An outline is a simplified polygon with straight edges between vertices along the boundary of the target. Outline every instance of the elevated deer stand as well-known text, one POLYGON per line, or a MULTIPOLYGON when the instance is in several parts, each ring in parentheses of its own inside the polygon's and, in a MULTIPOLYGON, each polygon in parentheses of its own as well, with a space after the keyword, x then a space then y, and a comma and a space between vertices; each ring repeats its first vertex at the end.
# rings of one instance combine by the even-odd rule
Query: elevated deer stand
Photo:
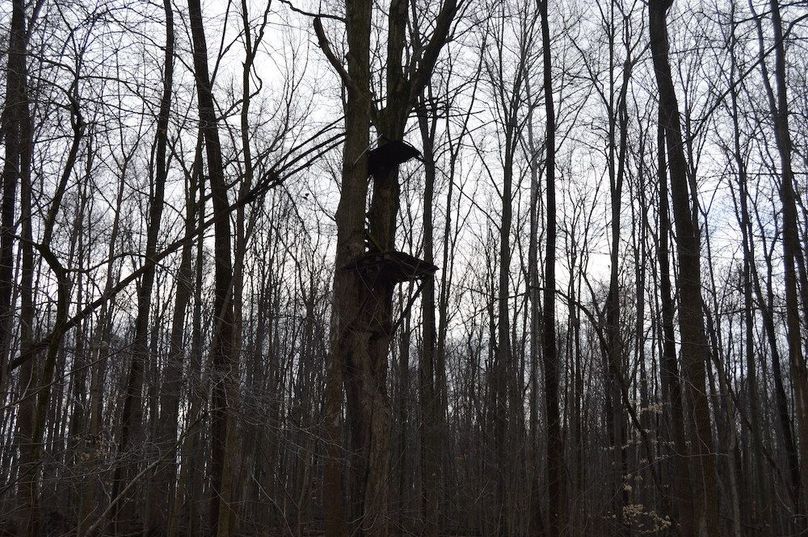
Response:
MULTIPOLYGON (((371 287, 382 284, 395 285, 403 282, 421 280, 432 277, 437 270, 436 266, 406 253, 394 250, 380 251, 371 244, 369 251, 359 256, 348 263, 341 269, 357 272, 366 284, 371 287)), ((420 160, 420 152, 414 147, 405 141, 389 141, 369 151, 368 156, 368 168, 370 176, 377 179, 394 168, 414 158, 420 160)))
POLYGON ((375 148, 368 153, 368 166, 369 174, 375 178, 388 171, 394 167, 404 163, 414 158, 421 161, 420 152, 410 144, 404 141, 388 141, 388 142, 375 148))
POLYGON ((392 250, 385 252, 368 252, 346 265, 343 269, 354 271, 360 274, 363 279, 370 284, 374 284, 383 280, 392 284, 420 280, 430 277, 437 271, 437 266, 403 252, 392 250))

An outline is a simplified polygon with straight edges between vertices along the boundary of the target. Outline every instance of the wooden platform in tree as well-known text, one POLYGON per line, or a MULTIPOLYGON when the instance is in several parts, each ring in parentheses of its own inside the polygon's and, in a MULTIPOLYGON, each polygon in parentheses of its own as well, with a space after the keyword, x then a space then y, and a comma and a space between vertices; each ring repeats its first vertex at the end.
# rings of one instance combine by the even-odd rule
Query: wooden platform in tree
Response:
POLYGON ((389 141, 368 152, 368 171, 373 177, 378 177, 395 167, 415 158, 420 160, 421 154, 417 149, 410 144, 404 141, 389 141))
POLYGON ((358 271, 366 280, 373 282, 382 279, 393 283, 420 280, 430 277, 437 271, 437 266, 403 252, 395 251, 370 252, 363 255, 343 267, 344 270, 358 271))

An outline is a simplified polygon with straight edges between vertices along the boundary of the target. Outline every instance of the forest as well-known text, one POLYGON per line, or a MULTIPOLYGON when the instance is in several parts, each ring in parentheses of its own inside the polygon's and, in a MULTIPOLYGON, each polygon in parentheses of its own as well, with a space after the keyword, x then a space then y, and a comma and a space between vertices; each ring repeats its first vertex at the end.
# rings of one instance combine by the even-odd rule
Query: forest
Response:
POLYGON ((808 3, 800 0, 5 0, 0 5, 0 535, 16 536, 635 537, 756 537, 808 535, 808 3))

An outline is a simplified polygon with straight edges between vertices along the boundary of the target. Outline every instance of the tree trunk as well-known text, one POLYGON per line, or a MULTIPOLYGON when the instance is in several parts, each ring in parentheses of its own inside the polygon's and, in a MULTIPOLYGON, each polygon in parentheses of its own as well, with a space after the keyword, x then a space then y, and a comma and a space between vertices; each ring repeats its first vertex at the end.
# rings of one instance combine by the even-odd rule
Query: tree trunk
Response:
POLYGON ((0 208, 0 393, 5 393, 6 381, 6 363, 10 349, 14 308, 12 302, 14 279, 13 259, 14 255, 14 238, 17 186, 24 168, 31 165, 22 161, 22 157, 27 151, 23 146, 31 142, 24 139, 24 132, 31 130, 23 125, 31 120, 27 97, 27 57, 26 6, 24 0, 13 0, 7 49, 8 61, 6 72, 6 97, 0 122, 5 148, 5 156, 2 173, 2 208, 0 208))
MULTIPOLYGON (((328 498, 348 498, 349 528, 340 502, 331 501, 326 514, 326 533, 331 537, 353 534, 386 536, 389 531, 389 505, 390 409, 386 389, 387 363, 393 325, 392 314, 393 283, 384 277, 366 283, 358 273, 341 268, 364 253, 366 237, 374 250, 385 252, 394 249, 400 190, 397 164, 374 175, 367 230, 364 225, 369 170, 367 155, 370 143, 371 103, 370 44, 372 3, 367 0, 347 0, 346 5, 346 25, 348 45, 348 67, 347 72, 330 49, 319 18, 314 20, 319 42, 346 85, 345 120, 346 133, 343 152, 342 190, 336 216, 337 234, 329 375, 325 413, 329 430, 327 436, 335 451, 338 446, 341 393, 337 384, 340 378, 345 385, 351 458, 349 491, 342 495, 338 450, 326 465, 324 490, 328 498)), ((438 13, 432 37, 421 56, 418 68, 407 78, 402 66, 406 37, 408 3, 403 0, 394 0, 389 7, 388 22, 386 80, 387 106, 373 114, 379 144, 402 140, 408 116, 429 79, 439 52, 445 41, 456 7, 454 0, 448 0, 438 13)))
MULTIPOLYGON (((352 272, 339 269, 365 251, 365 236, 364 225, 368 170, 365 152, 370 142, 369 133, 371 103, 368 88, 370 73, 370 23, 372 4, 369 0, 346 1, 346 27, 348 46, 348 61, 347 72, 354 84, 346 87, 347 97, 345 104, 345 138, 343 150, 341 193, 336 215, 337 237, 330 336, 330 346, 325 406, 326 436, 328 455, 325 465, 323 493, 325 512, 325 531, 327 537, 346 537, 354 532, 353 524, 361 523, 355 516, 361 516, 363 500, 353 481, 346 491, 343 473, 341 430, 342 383, 347 391, 349 420, 361 412, 357 399, 359 395, 352 381, 352 371, 359 371, 360 363, 367 360, 367 349, 355 334, 359 329, 361 282, 352 272)), ((355 441, 350 441, 351 472, 357 474, 363 473, 355 441)), ((357 424, 349 422, 350 438, 358 436, 357 424)))
POLYGON ((215 222, 214 227, 215 272, 214 276, 213 333, 210 351, 212 366, 210 378, 212 393, 210 405, 211 423, 210 484, 210 520, 211 534, 220 537, 228 537, 231 531, 231 509, 232 491, 229 487, 229 478, 231 458, 227 451, 232 409, 236 395, 234 380, 237 364, 232 354, 234 339, 234 314, 232 298, 232 285, 231 236, 227 185, 225 180, 216 113, 208 67, 207 47, 200 0, 188 0, 199 117, 207 155, 208 176, 211 192, 215 222))
MULTIPOLYGON (((799 226, 797 215, 797 194, 795 190, 792 163, 792 142, 789 127, 789 117, 784 36, 779 1, 770 0, 775 58, 774 76, 776 83, 776 91, 771 86, 765 60, 760 63, 774 127, 775 140, 780 160, 780 198, 782 206, 782 237, 784 284, 786 313, 786 337, 789 361, 795 399, 795 412, 799 436, 799 453, 803 466, 808 460, 808 371, 803 353, 797 275, 798 258, 800 257, 799 226)), ((796 490, 795 509, 797 514, 805 514, 805 485, 799 477, 800 489, 796 490)), ((806 523, 803 517, 797 517, 797 531, 804 531, 806 523)), ((763 55, 761 20, 756 17, 759 38, 763 55)), ((803 292, 808 285, 802 281, 803 292)))
MULTIPOLYGON (((682 341, 681 348, 684 375, 687 381, 684 399, 689 407, 691 439, 694 454, 698 456, 701 480, 697 480, 697 517, 699 532, 705 532, 710 537, 719 537, 719 504, 710 416, 705 383, 705 365, 708 349, 704 328, 703 304, 701 294, 700 245, 696 207, 691 207, 687 174, 687 163, 684 155, 678 107, 668 56, 666 14, 672 0, 651 0, 649 4, 649 28, 654 67, 659 93, 661 122, 664 126, 669 162, 672 202, 677 238, 679 273, 677 284, 680 300, 679 321, 682 341)), ((696 193, 692 191, 692 199, 696 201, 696 193)))
POLYGON ((563 441, 562 437, 559 398, 559 375, 560 367, 556 344, 555 307, 556 280, 555 275, 556 253, 556 231, 555 160, 556 144, 555 108, 553 98, 551 54, 551 39, 547 6, 549 0, 539 0, 543 57, 543 73, 546 125, 546 238, 544 286, 543 297, 542 350, 544 369, 547 439, 547 481, 549 502, 547 528, 549 537, 557 537, 565 533, 566 516, 565 518, 566 501, 563 463, 563 441))
MULTIPOLYGON (((442 479, 441 464, 441 448, 446 447, 439 444, 438 431, 441 426, 441 411, 437 397, 436 345, 435 290, 434 278, 427 278, 423 283, 421 300, 423 331, 422 335, 423 345, 419 367, 419 389, 422 423, 420 427, 423 525, 421 533, 424 537, 437 537, 440 531, 439 514, 439 493, 442 479)), ((425 177, 423 201, 423 240, 424 262, 434 264, 433 212, 436 169, 434 150, 436 120, 427 118, 427 108, 422 106, 419 118, 425 177)))
MULTIPOLYGON (((182 246, 169 343, 169 348, 163 373, 163 379, 160 396, 160 424, 158 430, 158 445, 161 452, 167 450, 172 453, 176 453, 177 445, 184 359, 186 354, 184 345, 187 310, 193 293, 194 277, 192 262, 193 241, 186 241, 182 246)), ((155 477, 155 497, 161 502, 159 520, 155 520, 155 525, 161 525, 170 536, 174 530, 178 507, 176 486, 177 469, 176 455, 167 457, 166 465, 157 471, 155 477)), ((197 165, 185 176, 185 224, 184 228, 186 236, 192 234, 195 227, 196 210, 194 200, 198 175, 201 171, 197 165)), ((173 13, 170 14, 170 5, 166 4, 167 25, 173 18, 173 13)))
MULTIPOLYGON (((754 473, 749 482, 761 484, 761 490, 757 490, 750 518, 754 526, 760 526, 771 523, 771 509, 763 461, 764 444, 762 437, 756 355, 754 347, 755 343, 755 306, 753 297, 754 283, 754 271, 753 237, 748 205, 749 198, 746 165, 741 147, 738 100, 738 91, 733 88, 730 93, 731 116, 733 124, 733 135, 732 156, 735 161, 738 185, 738 197, 739 203, 736 207, 736 214, 742 235, 743 257, 743 277, 745 357, 747 385, 747 407, 751 423, 750 431, 754 453, 754 473)), ((799 490, 799 469, 793 442, 784 442, 790 463, 789 479, 792 498, 796 506, 799 490)), ((730 84, 734 85, 736 81, 735 75, 738 65, 736 52, 737 40, 736 36, 737 26, 733 4, 731 15, 731 34, 728 46, 732 62, 730 66, 730 84)), ((783 425, 788 428, 790 437, 790 424, 787 420, 783 425)))
MULTIPOLYGON (((20 182, 21 266, 20 297, 21 301, 20 318, 20 352, 30 351, 34 339, 35 311, 33 299, 34 258, 33 241, 31 165, 33 145, 31 116, 28 97, 27 55, 24 2, 14 0, 12 8, 12 17, 7 85, 7 101, 12 102, 4 108, 3 123, 6 139, 6 161, 4 167, 4 196, 9 195, 7 188, 14 188, 20 182), (14 181, 15 185, 9 185, 7 181, 14 181)), ((39 471, 35 445, 36 439, 36 396, 39 385, 38 369, 34 360, 30 360, 21 366, 19 383, 24 389, 19 411, 19 443, 21 464, 20 497, 23 517, 20 530, 31 537, 37 535, 40 529, 38 479, 39 471)), ((0 307, 5 306, 4 287, 5 270, 12 271, 10 251, 7 260, 5 249, 7 244, 11 249, 11 242, 7 243, 6 231, 13 233, 13 229, 6 229, 6 204, 12 204, 12 217, 15 193, 11 192, 11 201, 4 197, 3 206, 2 242, 0 246, 0 307)), ((8 313, 8 318, 0 311, 0 393, 5 393, 5 361, 10 333, 12 308, 8 313)))
MULTIPOLYGON (((131 361, 124 403, 118 451, 126 457, 130 449, 134 449, 135 454, 142 453, 140 445, 143 441, 143 404, 142 397, 145 370, 149 355, 148 346, 149 322, 156 268, 157 242, 161 226, 167 171, 167 133, 170 112, 173 80, 173 56, 174 46, 173 11, 169 0, 164 0, 166 32, 163 85, 155 137, 154 183, 151 189, 153 196, 150 202, 146 245, 144 255, 144 270, 137 293, 137 309, 134 339, 132 344, 131 361)), ((116 468, 112 498, 117 497, 119 491, 137 472, 138 462, 124 459, 116 468)), ((136 500, 129 515, 134 524, 138 512, 150 510, 150 505, 145 509, 136 500)), ((120 501, 114 517, 127 512, 126 501, 120 501)), ((162 517, 150 517, 159 522, 162 517)))
MULTIPOLYGON (((626 433, 626 419, 621 397, 621 388, 624 366, 623 343, 620 332, 621 313, 620 309, 619 260, 622 191, 624 182, 627 138, 628 134, 627 95, 631 66, 630 57, 626 58, 617 104, 616 112, 613 100, 614 86, 614 29, 610 34, 609 101, 607 105, 609 115, 608 154, 608 172, 610 185, 611 231, 610 274, 609 289, 606 302, 606 336, 607 346, 605 360, 607 384, 606 420, 612 456, 611 466, 612 476, 614 516, 620 535, 629 535, 630 527, 624 519, 624 509, 628 502, 628 494, 624 484, 624 476, 627 472, 626 433), (619 147, 615 142, 619 135, 619 147)), ((614 3, 610 10, 611 17, 610 26, 614 28, 614 3)))

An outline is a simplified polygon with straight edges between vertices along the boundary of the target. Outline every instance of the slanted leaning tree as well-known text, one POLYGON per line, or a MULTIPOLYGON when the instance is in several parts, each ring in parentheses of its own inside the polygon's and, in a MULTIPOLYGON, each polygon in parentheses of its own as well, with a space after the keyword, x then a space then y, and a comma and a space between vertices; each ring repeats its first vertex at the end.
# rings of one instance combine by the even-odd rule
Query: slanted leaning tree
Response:
POLYGON ((654 70, 659 90, 660 120, 664 126, 669 170, 671 198, 675 227, 679 269, 676 283, 680 300, 679 320, 684 383, 684 402, 688 409, 691 452, 696 458, 695 467, 701 479, 694 479, 696 503, 694 517, 698 521, 692 531, 714 537, 719 535, 718 491, 716 481, 716 465, 711 428, 710 413, 705 381, 708 344, 705 332, 701 287, 700 242, 698 219, 697 192, 690 192, 676 94, 671 73, 666 16, 673 0, 652 0, 649 4, 649 31, 654 70))
POLYGON ((199 118, 206 152, 208 175, 215 218, 214 229, 215 272, 214 277, 214 327, 210 351, 212 364, 210 413, 211 417, 210 478, 210 517, 211 535, 229 536, 231 516, 229 505, 232 495, 232 484, 227 478, 229 474, 229 457, 226 451, 230 409, 235 396, 232 381, 233 369, 236 365, 232 352, 234 340, 234 312, 231 298, 232 270, 231 226, 228 216, 230 211, 217 118, 212 91, 212 83, 208 65, 207 47, 200 0, 188 0, 189 18, 193 48, 193 61, 199 118))

